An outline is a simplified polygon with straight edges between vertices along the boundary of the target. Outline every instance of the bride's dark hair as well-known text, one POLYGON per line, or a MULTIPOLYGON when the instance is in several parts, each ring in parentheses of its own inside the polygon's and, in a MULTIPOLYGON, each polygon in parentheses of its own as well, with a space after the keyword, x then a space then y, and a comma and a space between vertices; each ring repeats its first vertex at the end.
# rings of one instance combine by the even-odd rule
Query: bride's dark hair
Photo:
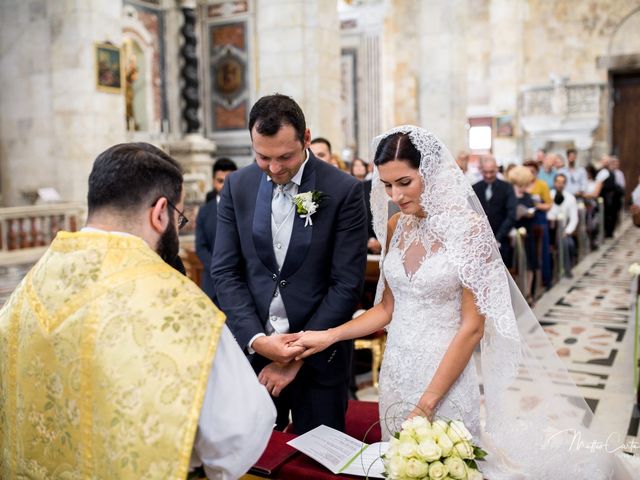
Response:
POLYGON ((419 169, 421 161, 421 155, 410 139, 409 134, 400 132, 389 135, 381 140, 377 148, 373 163, 377 166, 393 160, 399 160, 408 161, 413 169, 419 169))

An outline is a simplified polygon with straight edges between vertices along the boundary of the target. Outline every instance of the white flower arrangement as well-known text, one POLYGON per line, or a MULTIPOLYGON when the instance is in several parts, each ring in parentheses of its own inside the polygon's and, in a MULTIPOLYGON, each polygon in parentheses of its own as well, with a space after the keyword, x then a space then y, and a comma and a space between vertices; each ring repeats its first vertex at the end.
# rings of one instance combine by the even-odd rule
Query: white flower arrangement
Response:
POLYGON ((636 276, 640 275, 640 264, 636 263, 633 263, 629 268, 628 270, 630 275, 635 276, 636 276))
POLYGON ((401 431, 397 433, 391 438, 389 448, 382 457, 385 468, 385 478, 392 480, 408 478, 427 478, 434 480, 454 479, 463 480, 482 480, 484 475, 479 471, 476 461, 485 459, 487 453, 471 443, 472 435, 461 421, 447 421, 440 419, 431 422, 423 416, 417 416, 403 422, 401 431))
POLYGON ((317 211, 323 196, 322 192, 312 191, 300 193, 293 197, 293 202, 296 207, 297 212, 301 219, 305 219, 305 227, 313 224, 311 217, 317 211))

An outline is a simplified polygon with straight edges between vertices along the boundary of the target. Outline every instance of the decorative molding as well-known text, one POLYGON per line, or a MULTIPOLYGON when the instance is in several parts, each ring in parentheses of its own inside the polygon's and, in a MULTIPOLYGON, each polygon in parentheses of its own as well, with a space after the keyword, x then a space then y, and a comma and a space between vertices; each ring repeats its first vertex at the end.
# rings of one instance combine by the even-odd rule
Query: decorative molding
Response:
POLYGON ((220 18, 227 18, 235 15, 248 13, 249 9, 248 1, 242 0, 229 0, 227 1, 217 2, 207 6, 207 17, 211 19, 220 18))
POLYGON ((578 149, 590 149, 594 143, 594 132, 603 123, 604 117, 603 94, 605 85, 601 83, 582 83, 570 84, 564 79, 555 79, 551 85, 535 86, 526 86, 521 89, 520 100, 520 124, 532 145, 542 145, 547 141, 573 141, 578 149))

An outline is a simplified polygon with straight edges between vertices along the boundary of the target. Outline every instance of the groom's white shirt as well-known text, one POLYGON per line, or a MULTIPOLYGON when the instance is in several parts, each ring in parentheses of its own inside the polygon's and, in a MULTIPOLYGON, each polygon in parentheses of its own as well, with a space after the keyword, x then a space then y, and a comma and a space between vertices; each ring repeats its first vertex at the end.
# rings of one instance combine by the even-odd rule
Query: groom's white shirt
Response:
MULTIPOLYGON (((271 221, 272 241, 274 252, 279 269, 281 269, 288 250, 296 213, 294 206, 292 202, 290 213, 281 225, 277 225, 272 215, 271 221)), ((268 335, 289 333, 290 327, 285 307, 281 297, 279 287, 277 287, 271 302, 269 310, 269 320, 266 325, 265 329, 268 335)), ((303 176, 304 169, 309 159, 309 151, 305 150, 306 156, 305 160, 297 172, 290 181, 291 184, 287 191, 292 197, 297 195, 303 176)), ((254 351, 251 347, 255 339, 266 335, 263 333, 259 333, 250 339, 248 346, 248 352, 253 355, 254 351)), ((275 187, 272 194, 272 201, 276 194, 275 187)), ((267 175, 267 181, 272 182, 271 178, 267 175)))
MULTIPOLYGON (((254 372, 227 326, 224 324, 207 384, 191 458, 190 469, 202 465, 209 479, 231 480, 242 476, 258 459, 264 450, 271 435, 276 417, 275 407, 265 387, 259 383, 254 372)), ((102 232, 117 235, 131 235, 123 232, 109 232, 85 226, 82 231, 102 232)))

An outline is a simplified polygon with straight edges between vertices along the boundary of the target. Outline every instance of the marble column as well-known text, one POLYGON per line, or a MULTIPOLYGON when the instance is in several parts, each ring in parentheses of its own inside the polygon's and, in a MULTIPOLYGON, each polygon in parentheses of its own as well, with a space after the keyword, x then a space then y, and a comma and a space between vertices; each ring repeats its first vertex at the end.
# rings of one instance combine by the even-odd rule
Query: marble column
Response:
POLYGON ((312 137, 322 136, 332 141, 343 138, 340 129, 340 34, 336 0, 255 0, 255 18, 256 78, 256 99, 266 94, 279 93, 289 95, 299 103, 304 112, 312 137))
POLYGON ((87 179, 94 159, 101 151, 125 138, 124 99, 122 93, 109 93, 96 90, 94 42, 110 42, 117 46, 122 42, 121 17, 122 3, 109 0, 95 0, 91 2, 65 2, 6 0, 0 3, 0 155, 3 204, 9 206, 26 204, 29 194, 41 187, 55 187, 64 200, 79 201, 86 199, 87 179))
POLYGON ((459 7, 467 2, 452 2, 448 0, 427 0, 421 2, 419 47, 407 44, 406 49, 413 49, 415 61, 420 64, 419 99, 420 124, 438 136, 455 156, 456 151, 466 147, 467 143, 465 126, 467 122, 466 77, 465 32, 466 9, 459 7))
MULTIPOLYGON (((490 0, 490 21, 488 30, 491 36, 490 65, 490 80, 491 106, 496 116, 504 113, 515 114, 518 109, 518 100, 519 86, 523 84, 523 67, 524 45, 523 27, 525 15, 526 3, 522 0, 490 0)), ((521 156, 522 144, 519 140, 518 131, 514 131, 514 136, 505 138, 494 138, 493 153, 501 164, 516 163, 521 156)))

